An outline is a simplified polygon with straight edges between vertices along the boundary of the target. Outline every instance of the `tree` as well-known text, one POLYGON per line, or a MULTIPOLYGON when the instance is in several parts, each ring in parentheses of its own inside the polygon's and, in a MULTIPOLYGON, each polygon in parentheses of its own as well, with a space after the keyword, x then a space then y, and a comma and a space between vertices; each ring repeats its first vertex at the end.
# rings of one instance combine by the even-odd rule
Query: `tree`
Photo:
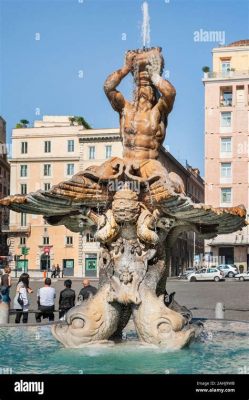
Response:
POLYGON ((16 124, 16 128, 27 128, 27 127, 29 123, 29 121, 25 119, 21 119, 19 123, 16 124))
POLYGON ((91 127, 84 118, 85 117, 80 116, 76 116, 75 118, 74 116, 76 123, 77 121, 77 124, 82 126, 87 129, 91 129, 91 127))

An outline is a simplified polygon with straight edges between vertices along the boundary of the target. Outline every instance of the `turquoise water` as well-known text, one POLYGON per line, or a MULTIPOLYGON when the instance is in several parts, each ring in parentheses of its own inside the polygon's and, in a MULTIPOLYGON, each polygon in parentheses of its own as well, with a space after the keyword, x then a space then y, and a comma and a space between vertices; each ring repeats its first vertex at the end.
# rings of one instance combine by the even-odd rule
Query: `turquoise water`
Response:
POLYGON ((0 368, 9 368, 13 374, 19 373, 82 374, 143 374, 147 373, 154 374, 198 374, 202 373, 233 374, 241 373, 241 369, 249 371, 249 324, 233 322, 227 323, 210 321, 205 324, 205 330, 198 341, 194 343, 188 348, 178 351, 170 352, 159 348, 145 347, 128 335, 128 340, 118 345, 93 345, 80 349, 65 349, 53 338, 49 326, 8 328, 0 327, 0 368))

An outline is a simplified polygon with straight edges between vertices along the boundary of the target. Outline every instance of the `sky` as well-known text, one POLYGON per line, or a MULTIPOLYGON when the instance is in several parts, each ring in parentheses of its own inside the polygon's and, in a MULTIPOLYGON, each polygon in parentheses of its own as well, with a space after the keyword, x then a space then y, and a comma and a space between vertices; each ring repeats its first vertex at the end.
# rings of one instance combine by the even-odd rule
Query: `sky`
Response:
MULTIPOLYGON (((82 115, 93 128, 118 128, 118 114, 113 111, 103 91, 103 83, 109 74, 123 65, 125 51, 142 47, 141 31, 142 19, 141 0, 0 0, 0 114, 7 122, 8 142, 10 142, 11 130, 20 119, 28 119, 32 125, 34 120, 41 119, 43 115, 82 115)), ((177 90, 177 94, 174 109, 169 117, 166 139, 164 143, 172 154, 185 165, 186 160, 191 166, 200 168, 202 175, 204 170, 204 89, 202 81, 202 66, 212 66, 211 50, 220 44, 216 41, 195 41, 196 32, 218 32, 221 38, 225 38, 225 45, 235 41, 249 38, 249 2, 245 0, 148 0, 150 17, 150 46, 162 46, 165 60, 165 74, 177 90)), ((131 99, 132 87, 132 79, 128 76, 119 87, 127 99, 131 99)))

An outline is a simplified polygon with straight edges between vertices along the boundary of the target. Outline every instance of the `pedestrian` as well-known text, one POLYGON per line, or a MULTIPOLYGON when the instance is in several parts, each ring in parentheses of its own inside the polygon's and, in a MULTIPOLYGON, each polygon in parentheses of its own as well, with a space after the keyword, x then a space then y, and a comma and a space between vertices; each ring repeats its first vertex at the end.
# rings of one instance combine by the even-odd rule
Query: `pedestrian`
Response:
POLYGON ((51 278, 56 278, 56 269, 55 264, 52 265, 52 269, 51 272, 52 270, 51 274, 51 278))
POLYGON ((59 264, 57 264, 56 269, 56 277, 59 277, 60 279, 60 268, 59 264))
POLYGON ((37 293, 38 301, 37 300, 38 305, 38 309, 39 311, 35 314, 36 322, 41 322, 41 316, 44 319, 48 317, 49 321, 54 321, 54 304, 56 295, 55 290, 51 285, 51 280, 50 278, 46 278, 44 282, 44 287, 40 288, 37 293))
POLYGON ((88 299, 90 295, 94 295, 93 296, 97 293, 97 289, 94 286, 90 285, 90 283, 89 279, 84 279, 83 282, 83 287, 80 291, 78 296, 78 300, 82 300, 83 301, 88 299))
POLYGON ((11 268, 8 266, 7 265, 4 269, 4 273, 1 277, 1 295, 2 299, 1 300, 10 306, 11 299, 9 294, 11 285, 12 285, 11 278, 10 273, 11 275, 11 268))
POLYGON ((29 305, 28 294, 30 294, 34 291, 29 287, 29 274, 25 273, 23 273, 19 278, 16 289, 16 294, 14 300, 14 307, 16 311, 16 314, 15 323, 20 323, 22 317, 23 324, 28 322, 28 307, 29 305))
POLYGON ((75 304, 75 291, 71 289, 72 283, 73 282, 69 279, 70 280, 65 280, 64 284, 65 288, 65 289, 60 292, 59 303, 59 318, 62 318, 75 304))

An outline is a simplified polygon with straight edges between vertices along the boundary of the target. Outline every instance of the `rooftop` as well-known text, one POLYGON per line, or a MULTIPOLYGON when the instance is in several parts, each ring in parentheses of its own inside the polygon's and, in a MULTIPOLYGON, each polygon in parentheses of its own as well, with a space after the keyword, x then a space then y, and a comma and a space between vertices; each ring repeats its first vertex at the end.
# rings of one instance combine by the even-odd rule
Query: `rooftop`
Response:
POLYGON ((238 47, 249 46, 249 39, 243 39, 245 40, 241 40, 233 42, 230 44, 224 47, 238 47))

